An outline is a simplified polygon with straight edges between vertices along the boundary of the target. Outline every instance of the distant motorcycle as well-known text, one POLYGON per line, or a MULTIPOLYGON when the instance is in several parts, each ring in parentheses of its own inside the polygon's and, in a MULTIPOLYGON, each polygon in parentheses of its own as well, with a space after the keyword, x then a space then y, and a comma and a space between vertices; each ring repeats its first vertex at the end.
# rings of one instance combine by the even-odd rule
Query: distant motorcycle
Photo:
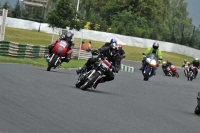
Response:
MULTIPOLYGON (((153 69, 156 70, 157 64, 157 58, 155 54, 150 54, 146 56, 143 69, 142 72, 144 79, 144 81, 148 81, 150 77, 154 75, 153 70, 153 69)), ((141 53, 144 55, 145 55, 145 53, 141 53)))
POLYGON ((188 76, 187 74, 188 81, 192 81, 195 77, 196 69, 192 64, 189 69, 188 76))
POLYGON ((65 55, 69 44, 65 41, 63 40, 59 40, 61 41, 58 41, 53 49, 52 48, 53 53, 51 57, 49 57, 51 58, 47 60, 48 64, 47 71, 50 71, 52 67, 53 68, 55 69, 57 66, 61 65, 62 62, 61 59, 65 58, 65 55))
POLYGON ((184 69, 184 73, 186 77, 187 77, 189 69, 188 65, 184 65, 183 67, 184 69))
POLYGON ((200 92, 198 92, 197 100, 197 104, 198 104, 195 109, 194 112, 196 114, 200 114, 200 92))
POLYGON ((172 65, 168 67, 167 66, 168 74, 168 75, 174 77, 174 76, 178 78, 179 76, 179 75, 177 71, 176 66, 172 65))

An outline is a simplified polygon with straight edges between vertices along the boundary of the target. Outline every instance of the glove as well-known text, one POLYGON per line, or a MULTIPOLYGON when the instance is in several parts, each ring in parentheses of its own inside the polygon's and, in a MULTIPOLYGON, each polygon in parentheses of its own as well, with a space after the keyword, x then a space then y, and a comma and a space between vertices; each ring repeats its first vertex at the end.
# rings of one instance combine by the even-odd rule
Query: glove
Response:
POLYGON ((92 55, 98 55, 100 52, 98 50, 94 50, 90 53, 92 53, 92 55))
POLYGON ((159 63, 161 63, 161 60, 158 60, 159 63))

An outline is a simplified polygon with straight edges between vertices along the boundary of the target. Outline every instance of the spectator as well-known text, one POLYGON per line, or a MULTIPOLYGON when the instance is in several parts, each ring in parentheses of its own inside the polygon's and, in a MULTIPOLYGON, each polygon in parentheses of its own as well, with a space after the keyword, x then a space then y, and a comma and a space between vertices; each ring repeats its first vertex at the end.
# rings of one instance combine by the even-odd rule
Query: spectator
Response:
POLYGON ((85 50, 89 52, 90 50, 91 52, 91 46, 92 42, 90 41, 86 44, 85 49, 85 50))
POLYGON ((80 45, 79 49, 81 50, 85 50, 84 45, 84 41, 82 41, 82 43, 80 45))

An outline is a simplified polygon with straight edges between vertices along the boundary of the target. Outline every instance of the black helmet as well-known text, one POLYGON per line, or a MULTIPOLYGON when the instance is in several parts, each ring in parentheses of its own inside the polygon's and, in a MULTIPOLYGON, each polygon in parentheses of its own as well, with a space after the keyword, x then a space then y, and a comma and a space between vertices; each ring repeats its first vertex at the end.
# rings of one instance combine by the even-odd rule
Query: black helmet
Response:
POLYGON ((157 50, 159 47, 159 43, 155 42, 154 42, 152 47, 153 47, 154 50, 157 50))
POLYGON ((167 61, 167 64, 171 63, 168 59, 167 61))
POLYGON ((66 32, 65 35, 65 39, 69 38, 72 39, 73 35, 74 34, 70 32, 66 32))
POLYGON ((184 59, 184 63, 187 63, 187 61, 188 60, 184 59))

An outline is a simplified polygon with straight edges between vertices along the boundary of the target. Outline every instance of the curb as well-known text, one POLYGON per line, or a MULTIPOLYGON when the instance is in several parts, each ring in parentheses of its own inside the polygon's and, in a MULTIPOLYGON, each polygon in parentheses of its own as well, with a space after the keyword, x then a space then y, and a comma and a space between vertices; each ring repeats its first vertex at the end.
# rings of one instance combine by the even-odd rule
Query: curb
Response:
POLYGON ((135 72, 135 68, 131 66, 128 66, 121 64, 120 70, 122 71, 131 72, 131 73, 135 72))

